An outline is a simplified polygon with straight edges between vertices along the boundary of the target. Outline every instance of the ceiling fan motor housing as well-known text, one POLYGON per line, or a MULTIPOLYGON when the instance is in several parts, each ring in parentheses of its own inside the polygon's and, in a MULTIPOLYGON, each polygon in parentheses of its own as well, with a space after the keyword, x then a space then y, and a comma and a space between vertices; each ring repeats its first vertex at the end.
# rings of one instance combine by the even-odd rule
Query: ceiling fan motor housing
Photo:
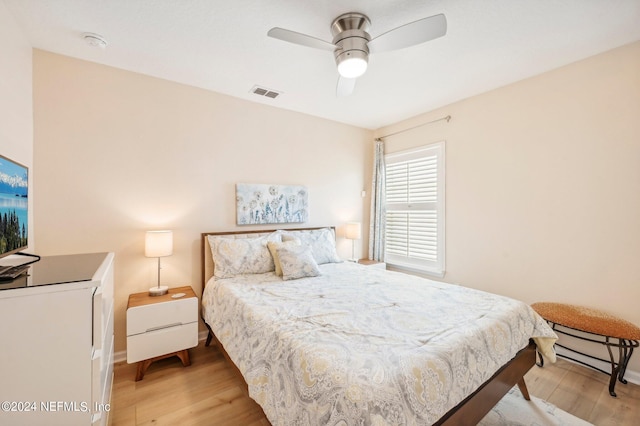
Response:
POLYGON ((362 14, 353 12, 341 15, 332 22, 331 29, 333 37, 333 44, 338 47, 334 52, 336 63, 341 74, 346 77, 355 78, 365 72, 368 61, 369 50, 367 45, 371 38, 367 31, 369 30, 371 24, 369 18, 362 14), (360 64, 354 75, 345 75, 343 71, 345 65, 348 60, 351 64, 356 63, 360 64))

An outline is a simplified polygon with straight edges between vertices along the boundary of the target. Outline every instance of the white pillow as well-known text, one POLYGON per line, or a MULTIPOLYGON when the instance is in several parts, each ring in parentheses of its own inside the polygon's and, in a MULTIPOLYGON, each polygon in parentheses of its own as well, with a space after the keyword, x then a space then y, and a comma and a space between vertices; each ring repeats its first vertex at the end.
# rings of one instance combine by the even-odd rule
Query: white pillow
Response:
POLYGON ((214 265, 214 276, 217 278, 227 278, 243 274, 255 274, 269 272, 275 270, 275 265, 272 257, 267 247, 268 241, 281 241, 281 235, 275 232, 265 236, 254 238, 246 238, 238 239, 221 236, 208 236, 209 243, 211 248, 214 265))
POLYGON ((320 275, 320 271, 309 246, 301 246, 291 245, 289 246, 283 246, 276 249, 277 254, 279 259, 283 274, 283 280, 291 280, 306 277, 314 277, 320 275))
POLYGON ((313 256, 317 264, 334 263, 338 263, 342 262, 336 251, 335 242, 335 236, 333 230, 329 228, 325 228, 317 230, 307 230, 291 232, 286 231, 282 231, 282 241, 288 241, 298 239, 303 246, 309 246, 313 256))
POLYGON ((274 261, 275 267, 275 273, 279 276, 283 276, 283 274, 279 258, 277 251, 278 248, 287 247, 300 246, 300 241, 296 239, 295 240, 291 240, 283 242, 279 242, 271 241, 266 244, 271 254, 274 261))

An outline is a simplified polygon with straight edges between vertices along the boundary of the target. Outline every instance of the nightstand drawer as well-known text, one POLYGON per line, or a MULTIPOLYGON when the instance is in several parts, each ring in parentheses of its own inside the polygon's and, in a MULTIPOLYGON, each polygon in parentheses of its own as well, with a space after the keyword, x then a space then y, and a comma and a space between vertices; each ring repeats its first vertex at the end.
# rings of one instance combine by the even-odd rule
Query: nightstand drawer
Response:
POLYGON ((134 307, 127 309, 127 336, 131 336, 143 333, 150 332, 168 327, 197 322, 198 308, 198 300, 195 296, 190 298, 176 299, 170 301, 134 307))
POLYGON ((132 363, 148 359, 197 346, 198 342, 198 321, 195 322, 158 329, 141 334, 134 335, 127 338, 127 362, 132 363))

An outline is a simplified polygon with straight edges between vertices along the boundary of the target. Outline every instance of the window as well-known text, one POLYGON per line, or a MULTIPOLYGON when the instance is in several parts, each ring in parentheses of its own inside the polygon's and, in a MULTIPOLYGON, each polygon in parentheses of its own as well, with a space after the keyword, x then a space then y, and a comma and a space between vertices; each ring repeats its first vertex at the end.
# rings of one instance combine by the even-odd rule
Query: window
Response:
POLYGON ((417 270, 440 276, 444 274, 444 141, 434 144, 385 156, 386 196, 385 260, 389 265, 417 270))

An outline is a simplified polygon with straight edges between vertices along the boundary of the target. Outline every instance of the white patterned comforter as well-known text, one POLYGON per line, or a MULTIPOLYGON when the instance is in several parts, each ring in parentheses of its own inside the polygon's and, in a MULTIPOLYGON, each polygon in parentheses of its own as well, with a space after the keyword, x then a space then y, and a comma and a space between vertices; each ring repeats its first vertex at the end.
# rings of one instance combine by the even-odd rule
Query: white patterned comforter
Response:
POLYGON ((209 281, 202 297, 204 317, 248 383, 250 396, 260 404, 271 423, 277 425, 427 425, 436 421, 486 381, 533 338, 548 358, 555 360, 552 344, 558 338, 545 322, 526 304, 509 298, 467 288, 349 263, 320 265, 322 276, 283 282, 274 272, 209 281))

